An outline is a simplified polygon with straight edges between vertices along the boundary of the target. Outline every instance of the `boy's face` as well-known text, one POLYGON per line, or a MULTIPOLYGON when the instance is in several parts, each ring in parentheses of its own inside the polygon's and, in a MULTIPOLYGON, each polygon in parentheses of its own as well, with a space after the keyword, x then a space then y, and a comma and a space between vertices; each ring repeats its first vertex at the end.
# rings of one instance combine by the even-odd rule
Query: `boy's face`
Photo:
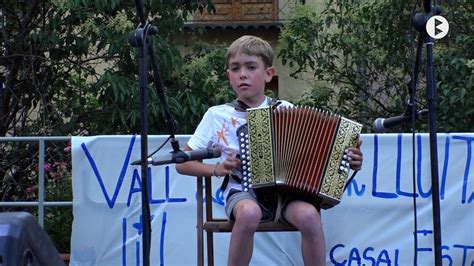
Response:
POLYGON ((232 87, 240 100, 247 100, 251 102, 259 101, 263 100, 264 92, 266 83, 270 82, 275 72, 274 67, 265 67, 265 66, 260 56, 249 55, 239 52, 230 58, 228 63, 227 76, 232 87))

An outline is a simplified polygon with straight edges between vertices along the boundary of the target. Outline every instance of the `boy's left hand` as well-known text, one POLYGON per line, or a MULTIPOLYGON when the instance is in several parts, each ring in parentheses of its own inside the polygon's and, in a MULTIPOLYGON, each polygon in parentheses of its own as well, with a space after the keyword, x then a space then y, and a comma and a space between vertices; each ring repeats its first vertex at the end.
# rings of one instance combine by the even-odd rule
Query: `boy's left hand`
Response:
POLYGON ((363 155, 360 149, 360 147, 362 144, 362 140, 359 139, 357 142, 356 147, 352 147, 348 149, 349 162, 350 164, 351 169, 356 170, 356 171, 361 170, 363 159, 363 155))

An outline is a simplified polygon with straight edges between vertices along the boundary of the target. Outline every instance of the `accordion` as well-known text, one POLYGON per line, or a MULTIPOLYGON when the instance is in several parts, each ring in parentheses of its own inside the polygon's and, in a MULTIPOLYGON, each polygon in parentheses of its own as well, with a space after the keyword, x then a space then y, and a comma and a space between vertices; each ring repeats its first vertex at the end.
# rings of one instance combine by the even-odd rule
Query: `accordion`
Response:
POLYGON ((363 125, 321 109, 305 107, 281 107, 277 108, 269 107, 247 109, 247 123, 238 128, 237 133, 239 140, 243 190, 247 192, 250 187, 255 189, 272 187, 297 193, 310 201, 315 202, 323 209, 328 209, 338 204, 341 200, 345 185, 349 172, 349 164, 346 152, 348 147, 355 147, 363 125))

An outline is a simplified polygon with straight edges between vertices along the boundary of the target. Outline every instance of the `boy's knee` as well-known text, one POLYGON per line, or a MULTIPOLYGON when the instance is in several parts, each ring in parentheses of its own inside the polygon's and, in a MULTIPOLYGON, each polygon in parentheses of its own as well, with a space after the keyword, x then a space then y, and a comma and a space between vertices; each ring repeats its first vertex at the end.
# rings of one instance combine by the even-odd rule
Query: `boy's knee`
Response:
POLYGON ((262 217, 262 213, 260 208, 259 205, 252 201, 245 201, 247 202, 243 202, 237 206, 236 206, 234 215, 235 217, 236 223, 254 224, 258 225, 262 217))
POLYGON ((296 222, 295 226, 296 226, 301 230, 317 230, 318 228, 322 228, 322 224, 320 215, 318 211, 312 206, 306 206, 303 208, 299 208, 298 212, 293 212, 294 217, 286 217, 290 220, 292 220, 296 222))

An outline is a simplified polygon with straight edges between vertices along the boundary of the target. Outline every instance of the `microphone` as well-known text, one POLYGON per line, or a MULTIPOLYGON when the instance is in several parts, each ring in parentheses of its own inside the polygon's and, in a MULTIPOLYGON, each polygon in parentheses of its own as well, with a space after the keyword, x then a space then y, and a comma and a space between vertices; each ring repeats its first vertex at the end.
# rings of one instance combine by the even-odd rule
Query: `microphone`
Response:
MULTIPOLYGON (((385 133, 387 129, 392 127, 406 123, 411 121, 412 117, 411 114, 405 114, 403 115, 397 116, 389 118, 378 118, 374 121, 373 126, 375 132, 378 133, 385 133)), ((420 116, 425 116, 428 112, 427 108, 422 110, 418 111, 415 116, 415 120, 416 119, 420 116)))
MULTIPOLYGON (((170 155, 158 157, 158 159, 148 158, 148 163, 152 165, 159 165, 170 164, 177 163, 175 164, 183 163, 187 161, 201 160, 206 159, 217 158, 221 156, 221 148, 207 148, 205 149, 200 149, 189 151, 179 151, 170 153, 170 155)), ((142 160, 137 160, 133 162, 132 161, 131 165, 140 165, 142 160)))

